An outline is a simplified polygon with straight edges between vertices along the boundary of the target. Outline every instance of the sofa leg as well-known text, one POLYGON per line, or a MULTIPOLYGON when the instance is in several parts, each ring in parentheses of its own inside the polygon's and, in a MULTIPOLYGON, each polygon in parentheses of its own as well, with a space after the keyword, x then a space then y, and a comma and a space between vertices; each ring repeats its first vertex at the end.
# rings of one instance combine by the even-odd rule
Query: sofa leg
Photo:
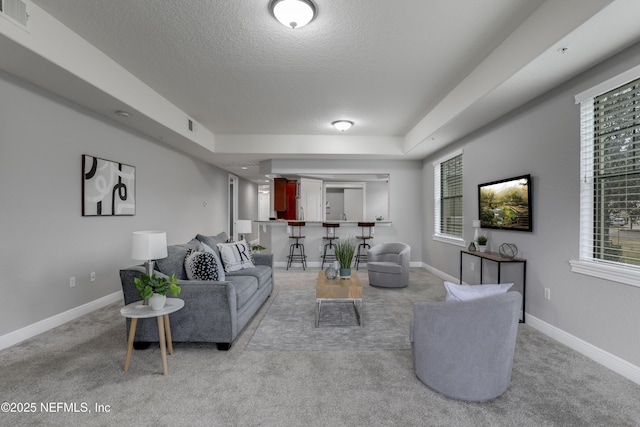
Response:
POLYGON ((133 344, 133 348, 136 350, 144 350, 150 347, 151 343, 149 342, 134 342, 133 344))
POLYGON ((231 347, 231 343, 216 343, 217 349, 220 351, 228 351, 231 347))

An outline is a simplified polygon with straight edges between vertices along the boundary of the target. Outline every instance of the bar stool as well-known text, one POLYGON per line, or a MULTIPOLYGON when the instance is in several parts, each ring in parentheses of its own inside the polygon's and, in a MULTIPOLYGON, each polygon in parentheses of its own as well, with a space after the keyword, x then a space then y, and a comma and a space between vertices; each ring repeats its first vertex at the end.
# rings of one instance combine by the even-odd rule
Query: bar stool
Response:
POLYGON ((358 246, 356 257, 356 270, 358 270, 360 262, 367 262, 367 249, 371 248, 367 241, 368 240, 373 239, 372 232, 373 227, 375 226, 375 222, 358 222, 357 226, 361 227, 361 235, 355 238, 363 240, 358 246))
POLYGON ((324 249, 322 257, 322 262, 321 269, 324 268, 324 262, 330 262, 336 260, 335 253, 335 246, 332 241, 339 239, 336 235, 336 229, 341 225, 338 223, 324 223, 321 225, 325 228, 326 232, 325 237, 324 235, 323 240, 328 240, 328 243, 324 244, 324 249), (328 248, 330 250, 334 249, 334 253, 327 253, 328 248))
POLYGON ((287 271, 293 262, 301 262, 304 270, 306 270, 306 257, 304 248, 304 244, 300 243, 300 240, 306 238, 302 234, 301 230, 305 225, 305 221, 291 221, 287 223, 291 228, 290 239, 295 239, 295 242, 290 245, 290 251, 288 256, 287 271), (297 249, 297 253, 295 253, 297 249))

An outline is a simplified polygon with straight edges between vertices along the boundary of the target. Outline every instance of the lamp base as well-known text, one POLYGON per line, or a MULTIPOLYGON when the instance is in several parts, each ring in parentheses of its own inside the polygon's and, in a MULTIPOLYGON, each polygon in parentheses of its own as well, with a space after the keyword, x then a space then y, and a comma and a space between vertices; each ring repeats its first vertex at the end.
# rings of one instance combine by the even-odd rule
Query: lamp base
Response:
POLYGON ((154 269, 155 265, 155 261, 153 260, 148 260, 143 264, 145 265, 146 273, 148 276, 152 276, 153 274, 154 269))

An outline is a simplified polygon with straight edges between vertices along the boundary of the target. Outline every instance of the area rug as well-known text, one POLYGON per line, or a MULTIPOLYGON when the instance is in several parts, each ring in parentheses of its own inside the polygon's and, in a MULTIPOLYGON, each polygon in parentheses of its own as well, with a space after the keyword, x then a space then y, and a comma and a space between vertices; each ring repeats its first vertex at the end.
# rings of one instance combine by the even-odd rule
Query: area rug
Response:
POLYGON ((359 326, 353 304, 328 302, 322 304, 319 327, 315 327, 315 291, 279 291, 270 307, 246 347, 250 351, 353 351, 410 349, 408 324, 399 324, 394 317, 383 293, 370 292, 363 295, 364 304, 362 310, 363 326, 359 326))

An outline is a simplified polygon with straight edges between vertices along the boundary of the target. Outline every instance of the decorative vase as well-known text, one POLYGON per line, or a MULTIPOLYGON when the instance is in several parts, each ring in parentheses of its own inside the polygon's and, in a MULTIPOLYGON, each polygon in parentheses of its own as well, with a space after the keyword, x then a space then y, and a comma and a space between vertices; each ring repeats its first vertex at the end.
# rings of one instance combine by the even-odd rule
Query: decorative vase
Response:
POLYGON ((154 293, 149 299, 149 304, 152 310, 156 311, 160 310, 165 306, 166 302, 166 295, 162 295, 154 293))
POLYGON ((351 268, 340 268, 340 278, 343 279, 349 279, 351 276, 351 268))
POLYGON ((332 265, 331 265, 325 269, 325 276, 327 280, 335 280, 338 275, 338 270, 332 265))
POLYGON ((474 242, 472 241, 469 246, 468 249, 470 251, 476 251, 476 247, 474 242))

